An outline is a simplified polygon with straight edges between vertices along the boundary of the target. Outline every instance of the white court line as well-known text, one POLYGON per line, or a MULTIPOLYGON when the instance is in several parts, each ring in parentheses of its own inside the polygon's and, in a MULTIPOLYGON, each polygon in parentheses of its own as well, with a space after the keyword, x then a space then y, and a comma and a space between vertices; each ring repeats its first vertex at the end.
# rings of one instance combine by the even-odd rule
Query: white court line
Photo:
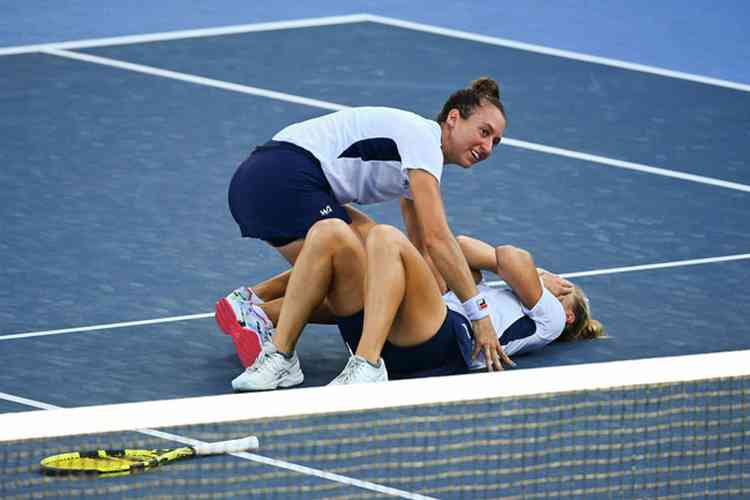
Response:
MULTIPOLYGON (((147 320, 69 328, 63 329, 0 335, 0 341, 82 332, 165 323, 198 319, 212 318, 215 313, 203 313, 191 315, 160 318, 147 320)), ((659 263, 644 265, 603 269, 561 274, 560 276, 568 278, 614 274, 628 272, 669 268, 750 259, 750 253, 733 255, 659 263)), ((505 283, 501 281, 493 281, 486 283, 490 286, 499 286, 505 283)))
POLYGON ((61 407, 25 398, 2 392, 0 392, 0 399, 27 406, 34 408, 48 410, 56 409, 60 409, 61 407))
MULTIPOLYGON (((238 84, 198 76, 174 71, 97 56, 52 48, 46 48, 39 51, 52 55, 141 73, 166 78, 232 91, 335 111, 349 108, 344 105, 238 84)), ((528 150, 585 161, 598 164, 689 181, 746 192, 750 192, 750 186, 709 177, 701 176, 584 153, 566 149, 538 144, 505 137, 501 144, 528 150)))
MULTIPOLYGON (((570 278, 592 276, 649 270, 661 269, 704 264, 734 261, 739 260, 750 259, 750 254, 738 254, 727 256, 686 260, 652 264, 594 270, 560 274, 561 277, 570 278)), ((502 281, 494 281, 486 283, 490 286, 499 286, 505 283, 502 281)))
POLYGON ((64 334, 71 333, 93 331, 138 326, 157 324, 181 321, 210 318, 214 317, 214 313, 202 313, 200 314, 187 315, 135 321, 114 323, 81 327, 68 328, 16 334, 4 335, 0 336, 0 340, 6 340, 35 337, 64 334))
POLYGON ((595 276, 599 275, 649 270, 688 266, 712 263, 726 262, 739 260, 750 259, 750 254, 739 254, 727 256, 701 259, 695 259, 662 263, 605 269, 571 273, 564 275, 567 277, 574 277, 595 276))
POLYGON ((509 138, 503 138, 501 144, 553 155, 571 158, 614 167, 689 181, 746 192, 750 192, 750 186, 734 182, 661 168, 584 153, 509 138))
POLYGON ((175 31, 149 34, 132 35, 95 39, 6 47, 0 47, 0 56, 33 53, 43 51, 47 49, 79 49, 130 44, 155 42, 193 38, 208 37, 255 32, 316 27, 363 22, 369 20, 369 16, 362 14, 313 18, 296 20, 248 24, 211 28, 175 31))
POLYGON ((564 50, 497 37, 485 35, 370 14, 348 15, 313 18, 285 21, 248 24, 221 27, 124 36, 0 48, 0 56, 33 53, 48 49, 77 49, 204 37, 218 36, 254 32, 315 27, 364 22, 372 22, 417 31, 531 52, 651 74, 743 91, 750 92, 750 85, 721 79, 645 65, 572 51, 564 50))
MULTIPOLYGON (((228 453, 242 459, 289 470, 300 473, 380 493, 413 500, 436 500, 430 497, 385 486, 379 484, 361 480, 313 468, 279 460, 248 452, 228 453)), ((131 429, 130 431, 139 433, 192 446, 206 444, 205 442, 183 436, 152 429, 131 429)), ((62 410, 62 407, 21 397, 6 393, 0 392, 0 399, 39 409, 50 410, 62 410)))
POLYGON ((144 65, 131 63, 103 57, 51 48, 41 49, 41 52, 57 56, 116 68, 205 86, 246 94, 268 98, 335 111, 348 108, 348 107, 324 101, 302 97, 284 93, 262 89, 255 87, 227 82, 158 68, 144 65))
POLYGON ((624 69, 666 77, 728 88, 741 91, 750 92, 750 85, 741 83, 694 74, 634 63, 577 52, 558 49, 501 38, 413 22, 375 15, 367 15, 367 20, 391 26, 450 37, 537 53, 624 69))

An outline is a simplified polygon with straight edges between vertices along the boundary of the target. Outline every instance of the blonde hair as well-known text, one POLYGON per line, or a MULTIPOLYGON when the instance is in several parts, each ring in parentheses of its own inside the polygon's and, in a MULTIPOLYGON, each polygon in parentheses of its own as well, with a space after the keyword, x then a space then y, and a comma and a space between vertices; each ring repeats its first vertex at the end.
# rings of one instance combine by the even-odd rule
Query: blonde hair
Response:
POLYGON ((590 304, 589 300, 580 287, 575 286, 573 294, 573 312, 575 319, 572 323, 567 325, 558 339, 562 341, 586 340, 605 337, 605 329, 601 322, 592 318, 590 304))

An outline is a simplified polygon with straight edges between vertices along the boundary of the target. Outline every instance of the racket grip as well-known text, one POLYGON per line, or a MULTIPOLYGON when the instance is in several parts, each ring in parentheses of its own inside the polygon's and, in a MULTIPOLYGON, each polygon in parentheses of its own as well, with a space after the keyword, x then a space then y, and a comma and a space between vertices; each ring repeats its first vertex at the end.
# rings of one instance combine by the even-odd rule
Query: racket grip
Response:
POLYGON ((193 446, 196 455, 205 455, 229 453, 245 451, 259 448, 259 442, 257 436, 247 436, 249 437, 238 439, 211 443, 207 443, 193 446))

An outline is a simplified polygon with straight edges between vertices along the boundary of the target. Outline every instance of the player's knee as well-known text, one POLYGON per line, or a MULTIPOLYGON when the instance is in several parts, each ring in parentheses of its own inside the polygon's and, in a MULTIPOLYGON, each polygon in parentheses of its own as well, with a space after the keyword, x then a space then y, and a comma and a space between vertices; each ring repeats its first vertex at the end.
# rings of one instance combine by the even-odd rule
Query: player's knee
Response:
POLYGON ((344 221, 340 219, 331 218, 318 221, 310 229, 306 237, 306 241, 315 242, 321 242, 327 245, 336 246, 345 245, 351 243, 352 237, 357 238, 351 227, 344 221))
POLYGON ((311 238, 315 238, 328 237, 340 234, 344 231, 350 230, 349 225, 341 219, 332 218, 330 219, 326 219, 320 220, 314 223, 309 230, 306 239, 311 238))
POLYGON ((405 241, 405 237, 399 229, 393 226, 385 224, 380 224, 373 227, 369 232, 367 239, 367 248, 373 250, 380 249, 387 247, 397 246, 401 244, 405 241))

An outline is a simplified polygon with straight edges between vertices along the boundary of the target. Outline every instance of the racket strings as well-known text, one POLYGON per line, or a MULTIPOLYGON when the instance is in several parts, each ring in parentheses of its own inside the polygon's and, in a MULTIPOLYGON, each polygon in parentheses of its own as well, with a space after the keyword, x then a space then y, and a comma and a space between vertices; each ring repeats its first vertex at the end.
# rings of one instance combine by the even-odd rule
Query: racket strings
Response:
POLYGON ((244 438, 210 443, 201 443, 195 447, 189 446, 170 449, 104 449, 57 454, 43 459, 40 463, 43 473, 53 475, 61 475, 94 474, 100 477, 104 476, 128 474, 147 470, 166 463, 201 455, 211 455, 228 453, 259 448, 258 439, 254 436, 248 436, 244 438))
POLYGON ((125 471, 150 467, 159 463, 158 451, 138 450, 100 450, 90 453, 77 453, 65 454, 49 458, 41 463, 48 470, 61 472, 86 471, 103 473, 125 471))

